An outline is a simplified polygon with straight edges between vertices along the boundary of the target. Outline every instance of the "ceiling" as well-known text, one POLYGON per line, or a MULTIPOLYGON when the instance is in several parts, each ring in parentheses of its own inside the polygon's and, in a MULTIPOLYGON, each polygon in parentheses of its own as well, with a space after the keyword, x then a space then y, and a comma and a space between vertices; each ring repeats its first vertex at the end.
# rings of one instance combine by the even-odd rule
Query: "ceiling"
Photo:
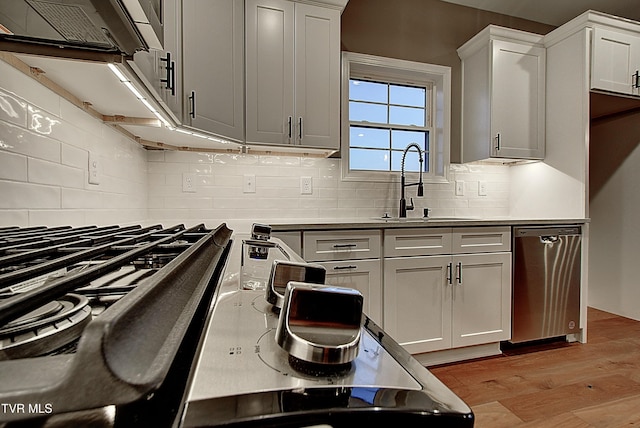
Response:
POLYGON ((587 10, 594 10, 630 19, 640 21, 640 2, 636 0, 442 0, 447 2, 525 19, 555 26, 559 26, 563 24, 587 10))

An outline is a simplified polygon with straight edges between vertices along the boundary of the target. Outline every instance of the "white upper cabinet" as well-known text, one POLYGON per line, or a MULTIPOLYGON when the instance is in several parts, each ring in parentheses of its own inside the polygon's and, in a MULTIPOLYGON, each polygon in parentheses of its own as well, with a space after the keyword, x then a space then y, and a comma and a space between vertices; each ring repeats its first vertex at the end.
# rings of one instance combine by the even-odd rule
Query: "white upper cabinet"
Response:
POLYGON ((617 93, 636 96, 640 95, 640 35, 618 30, 599 27, 595 27, 593 31, 591 80, 591 89, 600 90, 617 93))
POLYGON ((183 25, 184 96, 185 104, 184 121, 185 125, 239 141, 244 140, 244 70, 243 66, 244 46, 244 0, 183 0, 183 25))
POLYGON ((285 145, 335 149, 339 149, 340 89, 340 10, 282 0, 246 0, 246 143, 285 145))
POLYGON ((543 36, 490 25, 457 50, 462 62, 462 162, 492 159, 543 159, 545 154, 545 50, 541 43, 543 36))
POLYGON ((181 52, 180 47, 181 17, 181 0, 164 0, 163 7, 163 20, 164 50, 137 51, 133 56, 133 61, 128 62, 141 80, 159 102, 164 105, 165 109, 174 114, 176 120, 180 121, 182 113, 182 89, 179 83, 181 78, 181 52))

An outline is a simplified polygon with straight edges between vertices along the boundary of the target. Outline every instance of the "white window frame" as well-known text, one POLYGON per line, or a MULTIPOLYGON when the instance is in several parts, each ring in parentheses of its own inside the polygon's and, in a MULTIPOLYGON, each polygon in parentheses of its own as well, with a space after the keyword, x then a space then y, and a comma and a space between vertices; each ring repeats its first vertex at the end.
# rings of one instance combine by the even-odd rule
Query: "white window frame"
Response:
MULTIPOLYGON (((400 180, 400 173, 395 171, 391 172, 379 171, 350 171, 349 166, 350 132, 349 109, 349 86, 350 78, 366 76, 377 81, 395 83, 406 83, 412 85, 420 85, 433 84, 433 101, 427 100, 432 107, 433 132, 429 136, 429 150, 433 161, 429 173, 423 175, 424 183, 436 183, 447 182, 447 176, 450 160, 451 84, 451 71, 450 67, 375 56, 350 52, 342 52, 342 61, 341 150, 342 181, 360 181, 395 182, 400 180), (352 72, 356 73, 353 77, 352 72)), ((407 177, 419 174, 407 173, 407 177)))

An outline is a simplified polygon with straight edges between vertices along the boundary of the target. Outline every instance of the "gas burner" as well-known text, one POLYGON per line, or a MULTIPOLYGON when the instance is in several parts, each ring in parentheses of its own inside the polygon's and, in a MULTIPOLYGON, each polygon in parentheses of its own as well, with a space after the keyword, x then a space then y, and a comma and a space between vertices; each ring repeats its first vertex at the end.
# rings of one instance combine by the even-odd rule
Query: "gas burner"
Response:
POLYGON ((289 365, 298 372, 311 376, 321 377, 328 376, 345 376, 351 371, 352 363, 348 362, 340 364, 330 364, 316 363, 303 360, 292 355, 288 355, 288 359, 289 365))
POLYGON ((91 319, 91 308, 88 304, 88 298, 75 294, 67 294, 61 298, 50 302, 23 316, 0 327, 0 360, 23 358, 45 355, 65 346, 79 338, 85 326, 91 319))
POLYGON ((163 267, 177 256, 180 253, 168 253, 164 254, 155 253, 149 254, 139 258, 132 263, 135 268, 139 269, 159 269, 163 267))

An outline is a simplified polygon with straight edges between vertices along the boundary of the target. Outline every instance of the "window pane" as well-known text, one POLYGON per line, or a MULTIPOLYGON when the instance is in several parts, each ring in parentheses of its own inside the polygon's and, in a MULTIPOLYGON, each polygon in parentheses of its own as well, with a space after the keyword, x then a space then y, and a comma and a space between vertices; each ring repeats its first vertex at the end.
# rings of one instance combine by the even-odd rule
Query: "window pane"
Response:
POLYGON ((411 106, 425 108, 426 92, 425 88, 420 88, 394 85, 390 85, 390 104, 397 104, 407 106, 411 106))
MULTIPOLYGON (((418 172, 420 168, 419 155, 415 149, 411 149, 407 154, 405 160, 405 172, 418 172)), ((402 156, 403 152, 394 150, 391 154, 392 158, 392 169, 395 171, 401 171, 402 156)), ((423 163, 423 168, 425 168, 425 163, 423 163)), ((424 154, 423 159, 424 161, 424 154)))
POLYGON ((381 129, 361 127, 351 126, 350 129, 350 147, 363 147, 389 149, 390 145, 390 131, 387 129, 381 129))
POLYGON ((387 84, 352 79, 350 80, 349 99, 352 100, 365 101, 382 103, 386 104, 388 99, 387 84))
POLYGON ((355 170, 366 170, 389 171, 389 154, 388 150, 362 149, 350 149, 349 154, 350 169, 355 170))
POLYGON ((389 116, 390 116, 389 123, 396 124, 404 125, 425 126, 425 110, 420 108, 390 106, 389 111, 390 109, 389 116))
POLYGON ((418 144, 422 149, 424 151, 426 147, 425 145, 426 133, 425 131, 414 131, 396 130, 392 130, 392 149, 404 150, 408 144, 414 142, 418 144))
POLYGON ((370 104, 350 101, 349 106, 349 120, 352 121, 370 122, 381 123, 387 123, 387 109, 386 105, 370 104))

